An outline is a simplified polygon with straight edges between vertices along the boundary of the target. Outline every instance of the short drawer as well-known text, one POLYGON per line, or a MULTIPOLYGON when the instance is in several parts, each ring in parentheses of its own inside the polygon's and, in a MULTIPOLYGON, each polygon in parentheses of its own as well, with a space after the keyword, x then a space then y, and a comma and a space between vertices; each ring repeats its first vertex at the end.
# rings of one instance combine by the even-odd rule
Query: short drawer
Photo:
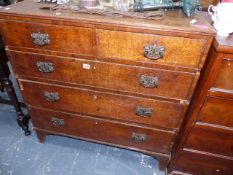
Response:
POLYGON ((59 57, 44 55, 7 51, 15 73, 18 77, 22 76, 27 77, 37 77, 52 80, 62 81, 106 88, 119 91, 125 91, 153 96, 159 96, 178 99, 189 100, 192 94, 190 92, 195 75, 190 73, 185 73, 173 71, 168 71, 160 69, 150 69, 142 67, 124 65, 92 61, 82 60, 70 58, 59 57))
POLYGON ((186 147, 190 149, 193 149, 201 151, 209 152, 214 154, 218 154, 226 156, 231 157, 233 158, 233 131, 229 130, 225 130, 217 128, 208 127, 204 126, 197 126, 193 127, 187 140, 185 146, 186 147))
POLYGON ((222 61, 221 66, 214 83, 212 87, 213 88, 217 88, 221 90, 221 89, 226 90, 231 90, 233 94, 233 54, 231 58, 224 58, 222 61))
POLYGON ((97 30, 98 55, 99 59, 105 58, 121 59, 125 59, 133 61, 137 61, 146 63, 164 64, 185 66, 194 68, 199 67, 199 63, 202 58, 202 55, 205 50, 205 48, 207 41, 203 39, 194 39, 182 37, 168 36, 134 33, 118 31, 97 30))
POLYGON ((203 154, 200 154, 196 152, 182 151, 179 155, 178 159, 177 160, 175 170, 180 171, 184 173, 189 173, 193 175, 232 175, 233 169, 233 165, 232 167, 233 161, 233 160, 226 159, 218 157, 211 156, 203 154))
POLYGON ((104 117, 105 118, 109 118, 136 123, 169 128, 178 128, 183 117, 183 105, 168 102, 136 97, 103 92, 80 88, 72 88, 67 86, 63 86, 52 84, 48 84, 40 82, 35 82, 24 80, 20 80, 21 89, 26 103, 35 106, 64 111, 104 117))
POLYGON ((58 112, 32 108, 30 108, 29 111, 34 126, 37 128, 48 130, 52 132, 56 132, 85 139, 89 139, 94 141, 98 141, 109 144, 119 145, 136 150, 144 150, 152 152, 169 153, 173 144, 174 134, 166 131, 146 128, 129 125, 122 123, 103 120, 86 116, 72 115, 65 113, 58 112))
POLYGON ((95 55, 93 46, 95 39, 94 29, 90 28, 77 27, 69 26, 63 26, 43 24, 35 23, 37 24, 23 22, 3 21, 2 20, 1 25, 2 35, 4 36, 4 40, 6 45, 17 47, 23 47, 36 49, 56 51, 59 52, 63 52, 80 55, 91 56, 95 55))
POLYGON ((229 127, 231 128, 233 125, 233 100, 220 98, 211 97, 207 97, 204 104, 198 117, 198 121, 212 124, 224 126, 229 127))

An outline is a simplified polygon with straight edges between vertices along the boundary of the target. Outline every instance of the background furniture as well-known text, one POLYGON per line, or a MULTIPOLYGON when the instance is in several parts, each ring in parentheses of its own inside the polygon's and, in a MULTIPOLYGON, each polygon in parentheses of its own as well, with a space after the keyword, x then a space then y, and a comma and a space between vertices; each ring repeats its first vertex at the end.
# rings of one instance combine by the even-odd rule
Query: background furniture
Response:
POLYGON ((44 5, 27 0, 10 6, 10 10, 0 10, 0 29, 7 47, 7 52, 20 86, 21 91, 28 107, 31 118, 39 140, 43 142, 47 134, 58 134, 139 151, 154 157, 160 162, 160 168, 165 169, 170 158, 171 150, 175 141, 198 79, 213 38, 212 28, 206 20, 200 14, 194 17, 198 20, 198 25, 190 25, 190 20, 179 10, 166 13, 164 20, 148 20, 125 18, 116 18, 104 16, 82 14, 66 11, 58 14, 54 11, 49 11, 38 9, 44 5), (199 27, 200 23, 204 27, 199 27))
POLYGON ((10 71, 7 64, 8 60, 3 42, 0 37, 0 90, 3 92, 5 89, 8 94, 13 104, 16 111, 17 116, 17 120, 18 124, 23 130, 25 134, 26 135, 30 135, 30 132, 28 128, 28 123, 29 117, 24 115, 21 109, 15 92, 14 88, 10 79, 9 80, 10 71))
POLYGON ((219 1, 220 0, 200 0, 200 2, 202 9, 203 10, 207 11, 210 4, 215 5, 217 5, 219 1))
POLYGON ((188 114, 187 120, 184 124, 184 132, 180 136, 180 141, 169 167, 169 172, 172 174, 179 174, 188 173, 196 175, 233 175, 233 36, 226 39, 216 37, 207 59, 208 63, 205 68, 196 92, 195 97, 192 102, 190 110, 188 114))

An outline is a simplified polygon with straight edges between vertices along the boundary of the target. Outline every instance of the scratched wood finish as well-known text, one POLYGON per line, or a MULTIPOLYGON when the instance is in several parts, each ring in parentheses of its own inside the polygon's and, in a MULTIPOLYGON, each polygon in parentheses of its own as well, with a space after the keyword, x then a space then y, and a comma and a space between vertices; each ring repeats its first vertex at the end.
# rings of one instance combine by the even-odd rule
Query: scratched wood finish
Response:
POLYGON ((35 77, 44 78, 50 80, 54 80, 73 83, 84 84, 89 85, 95 87, 101 87, 110 89, 117 90, 132 92, 140 94, 144 94, 152 96, 160 96, 170 98, 188 100, 191 98, 190 88, 194 80, 194 74, 175 71, 168 71, 160 69, 150 69, 143 67, 131 66, 115 64, 103 62, 91 61, 78 59, 36 54, 8 51, 8 55, 10 59, 13 66, 14 72, 19 78, 22 76, 30 77, 35 77), (159 86, 152 88, 147 88, 140 83, 140 76, 146 76, 157 77, 159 80, 159 86), (38 61, 43 62, 53 63, 54 71, 49 73, 45 73, 38 71, 38 68, 36 64, 38 61))
POLYGON ((215 82, 214 82, 212 87, 214 88, 218 88, 218 90, 231 90, 233 93, 233 55, 225 55, 222 61, 221 66, 221 67, 217 76, 215 82))
POLYGON ((26 47, 43 50, 48 50, 60 52, 66 52, 81 55, 92 56, 93 58, 94 52, 94 29, 92 28, 73 27, 69 26, 64 26, 41 24, 27 23, 8 21, 1 21, 1 32, 4 37, 4 41, 6 45, 11 46, 22 47, 26 47), (39 46, 33 43, 31 35, 33 33, 38 33, 38 32, 49 35, 50 43, 43 46, 39 46))
POLYGON ((153 126, 169 128, 171 129, 178 128, 182 119, 184 110, 183 105, 172 103, 137 97, 120 95, 109 93, 110 94, 86 89, 76 88, 75 89, 67 86, 56 86, 52 84, 44 84, 40 82, 36 82, 20 80, 21 89, 26 103, 35 106, 43 107, 51 109, 60 110, 69 112, 73 112, 97 116, 107 118, 118 119, 124 121, 134 122, 153 126), (146 108, 151 108, 153 111, 151 117, 141 117, 135 114, 136 106, 140 106, 146 108), (48 92, 55 92, 59 93, 60 99, 55 102, 50 102, 44 99, 43 93, 47 91, 48 92), (36 91, 33 89, 37 89, 36 91))
POLYGON ((186 143, 186 148, 198 150, 208 152, 215 154, 218 154, 230 157, 233 157, 233 131, 229 130, 224 130, 216 128, 213 128, 205 126, 201 126, 196 125, 198 126, 193 127, 189 136, 186 143))
POLYGON ((85 116, 67 114, 59 112, 45 110, 33 108, 30 108, 29 113, 31 114, 33 123, 35 123, 35 128, 42 128, 49 131, 62 133, 79 137, 84 138, 90 138, 94 140, 102 141, 106 143, 111 143, 119 145, 123 145, 133 149, 145 149, 152 152, 167 153, 171 150, 171 146, 174 139, 174 134, 172 133, 161 130, 150 129, 128 125, 122 125, 121 123, 113 122, 85 116), (143 142, 137 142, 132 139, 132 133, 146 134, 146 140, 143 142), (52 124, 51 118, 55 118, 53 117, 64 120, 64 125, 60 126, 52 124))
POLYGON ((179 65, 191 67, 198 68, 207 41, 203 39, 195 39, 183 37, 177 37, 157 35, 152 35, 146 34, 125 32, 104 30, 97 30, 98 55, 99 59, 104 58, 124 59, 128 59, 134 61, 149 62, 152 64, 166 64, 179 65), (150 44, 155 44, 165 46, 164 57, 161 59, 155 60, 151 60, 145 57, 144 56, 144 46, 150 44))
POLYGON ((197 121, 211 124, 223 126, 231 128, 233 125, 233 99, 228 99, 212 97, 207 97, 203 107, 200 113, 197 121))

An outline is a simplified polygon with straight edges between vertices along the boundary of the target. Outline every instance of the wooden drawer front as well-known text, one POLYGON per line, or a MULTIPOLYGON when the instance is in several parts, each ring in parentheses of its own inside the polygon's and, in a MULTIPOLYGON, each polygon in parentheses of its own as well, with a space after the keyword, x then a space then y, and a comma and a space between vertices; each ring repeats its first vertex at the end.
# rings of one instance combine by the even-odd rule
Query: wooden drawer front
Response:
POLYGON ((199 115, 198 120, 198 121, 213 124, 220 125, 232 128, 233 126, 233 100, 220 98, 208 97, 207 97, 203 107, 199 115))
POLYGON ((180 122, 184 116, 181 116, 182 106, 178 104, 159 101, 129 96, 126 96, 109 93, 105 93, 97 91, 93 91, 86 89, 72 88, 63 86, 59 86, 50 84, 44 84, 39 82, 35 82, 27 81, 20 80, 21 88, 25 89, 22 92, 26 102, 33 106, 47 107, 45 108, 81 113, 90 115, 101 116, 107 118, 113 118, 122 120, 127 121, 134 122, 156 126, 162 127, 175 128, 179 127, 180 122), (46 98, 46 96, 54 96, 55 100, 46 98))
POLYGON ((189 91, 194 78, 194 74, 176 72, 174 71, 168 71, 157 69, 150 69, 139 67, 127 66, 116 64, 108 63, 94 62, 68 58, 23 53, 10 51, 8 54, 10 56, 14 71, 18 76, 23 75, 23 76, 44 78, 52 80, 64 81, 74 83, 84 84, 94 86, 132 92, 141 94, 145 94, 153 96, 160 96, 181 99, 189 99, 190 97, 189 91))
POLYGON ((183 151, 179 156, 177 160, 176 166, 176 170, 186 173, 189 173, 193 175, 232 175, 233 169, 233 160, 230 160, 216 157, 200 154, 195 153, 186 151, 183 151))
POLYGON ((43 24, 24 23, 20 22, 4 21, 0 23, 6 45, 14 46, 19 47, 26 47, 38 49, 49 50, 61 52, 67 52, 75 54, 84 55, 91 56, 89 55, 94 55, 93 43, 95 39, 93 29, 89 28, 66 26, 49 25, 43 24))
MULTIPOLYGON (((98 56, 100 59, 103 58, 126 59, 134 61, 138 61, 152 63, 158 63, 176 65, 182 65, 190 67, 198 67, 204 48, 205 48, 206 40, 198 39, 193 39, 181 37, 164 36, 147 34, 132 33, 126 32, 114 31, 102 30, 98 30, 97 33, 98 52, 98 56), (153 45, 153 44, 164 47, 164 56, 158 56, 162 59, 152 60, 144 56, 144 46, 149 45, 153 45)), ((159 52, 154 51, 159 54, 159 52)))
POLYGON ((185 147, 198 150, 212 153, 216 154, 220 154, 225 156, 229 156, 233 158, 233 131, 228 130, 224 130, 216 128, 212 128, 203 126, 197 126, 192 129, 187 141, 185 145, 185 147))
POLYGON ((32 108, 29 112, 32 119, 33 124, 35 127, 52 131, 59 132, 65 134, 98 141, 106 143, 111 143, 116 145, 120 145, 138 150, 142 149, 153 152, 168 153, 170 152, 174 137, 172 133, 159 130, 149 129, 118 123, 108 121, 89 117, 86 116, 72 115, 51 111, 34 109, 32 108), (136 136, 139 135, 139 137, 136 136))
POLYGON ((217 88, 227 90, 232 90, 233 93, 233 56, 232 54, 232 58, 226 58, 222 60, 222 62, 220 70, 215 81, 213 85, 214 88, 217 88))

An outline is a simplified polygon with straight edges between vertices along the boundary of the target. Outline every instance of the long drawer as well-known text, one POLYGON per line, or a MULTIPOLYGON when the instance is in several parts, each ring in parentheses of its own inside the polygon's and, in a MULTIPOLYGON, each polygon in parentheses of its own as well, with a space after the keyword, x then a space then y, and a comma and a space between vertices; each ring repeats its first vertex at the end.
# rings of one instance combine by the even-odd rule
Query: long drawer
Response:
POLYGON ((233 92, 233 55, 230 56, 230 58, 228 54, 228 56, 224 56, 226 57, 222 60, 220 69, 214 82, 212 88, 216 88, 220 90, 229 90, 233 92))
POLYGON ((19 80, 19 81, 24 98, 27 104, 34 106, 44 107, 46 108, 65 111, 104 117, 105 118, 111 118, 131 122, 161 127, 170 128, 178 128, 183 118, 183 114, 184 106, 176 103, 172 103, 168 102, 136 97, 132 96, 121 95, 112 93, 107 93, 80 88, 73 88, 66 86, 62 86, 53 84, 49 84, 40 82, 35 82, 27 80, 19 80))
POLYGON ((157 35, 117 31, 102 30, 98 29, 97 32, 98 54, 99 59, 104 59, 108 58, 129 60, 136 61, 153 64, 166 64, 178 66, 183 66, 197 68, 201 62, 202 56, 206 46, 207 41, 204 39, 195 39, 182 37, 168 36, 157 35))
POLYGON ((215 154, 218 154, 230 157, 233 159, 233 131, 216 128, 209 127, 203 126, 197 126, 193 127, 188 138, 186 142, 185 147, 197 150, 208 152, 215 154))
POLYGON ((160 69, 150 69, 143 67, 131 66, 100 62, 96 61, 81 60, 72 58, 58 57, 54 56, 34 54, 30 53, 18 52, 8 50, 8 54, 13 65, 14 72, 17 76, 36 77, 52 80, 82 84, 117 90, 125 91, 154 96, 159 96, 186 100, 190 98, 192 94, 190 92, 193 81, 195 75, 190 73, 185 73, 173 71, 168 71, 160 69))
POLYGON ((233 165, 232 167, 233 161, 233 160, 225 159, 224 158, 209 156, 211 155, 200 154, 196 152, 182 151, 179 155, 176 165, 176 170, 186 173, 190 173, 193 175, 232 175, 233 169, 233 165))
POLYGON ((207 97, 203 106, 200 113, 197 121, 202 122, 209 123, 211 124, 224 126, 232 128, 233 124, 233 101, 232 99, 228 99, 215 97, 207 97))
POLYGON ((31 117, 32 117, 33 125, 37 128, 68 135, 91 140, 109 144, 120 145, 131 149, 138 150, 144 150, 155 153, 155 152, 164 153, 164 154, 169 153, 173 144, 174 134, 170 132, 166 131, 146 128, 129 125, 122 123, 103 120, 86 116, 77 115, 73 115, 65 113, 57 112, 43 109, 29 108, 29 112, 31 117))
POLYGON ((68 26, 41 24, 37 23, 36 25, 32 23, 22 22, 4 21, 0 21, 2 34, 4 37, 5 44, 10 46, 31 48, 43 50, 48 50, 61 52, 65 52, 74 54, 87 56, 91 56, 95 55, 95 51, 94 47, 95 43, 95 37, 94 28, 88 28, 68 26))

